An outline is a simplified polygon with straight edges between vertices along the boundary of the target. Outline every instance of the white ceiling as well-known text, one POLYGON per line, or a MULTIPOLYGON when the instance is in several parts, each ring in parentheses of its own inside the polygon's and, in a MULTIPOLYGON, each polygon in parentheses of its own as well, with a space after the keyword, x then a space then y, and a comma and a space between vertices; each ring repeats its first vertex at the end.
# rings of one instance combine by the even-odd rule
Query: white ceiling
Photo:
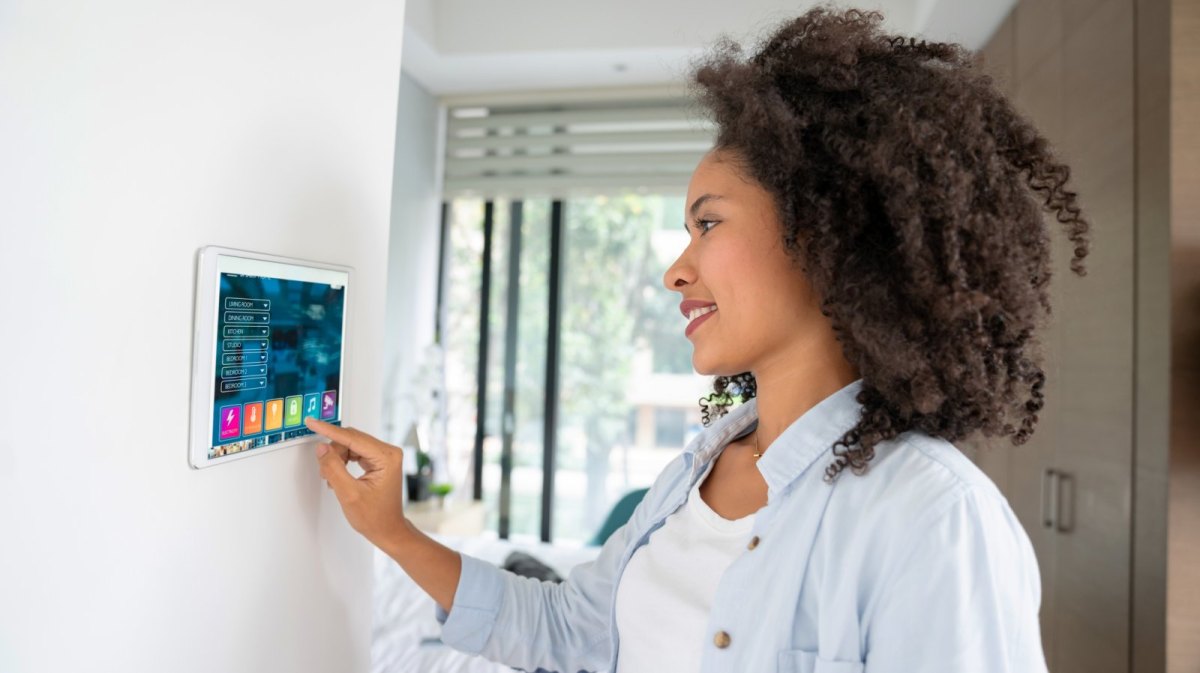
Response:
MULTIPOLYGON (((678 83, 684 79, 690 59, 698 56, 721 35, 729 35, 749 47, 774 25, 818 3, 812 1, 738 0, 407 0, 403 53, 403 69, 432 93, 442 95, 572 88, 636 86, 678 83)), ((855 7, 882 10, 887 30, 932 39, 957 41, 975 50, 984 45, 1017 0, 880 0, 855 7)))

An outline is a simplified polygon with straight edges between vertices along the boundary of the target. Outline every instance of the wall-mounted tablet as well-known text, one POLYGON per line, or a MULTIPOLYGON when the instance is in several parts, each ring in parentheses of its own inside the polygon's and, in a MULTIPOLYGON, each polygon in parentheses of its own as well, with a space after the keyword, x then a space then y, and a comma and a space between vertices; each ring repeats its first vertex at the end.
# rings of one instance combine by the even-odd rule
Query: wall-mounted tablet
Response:
POLYGON ((315 440, 303 421, 310 416, 340 425, 345 404, 346 335, 351 268, 344 266, 211 246, 200 249, 197 280, 189 464, 198 469, 315 440))

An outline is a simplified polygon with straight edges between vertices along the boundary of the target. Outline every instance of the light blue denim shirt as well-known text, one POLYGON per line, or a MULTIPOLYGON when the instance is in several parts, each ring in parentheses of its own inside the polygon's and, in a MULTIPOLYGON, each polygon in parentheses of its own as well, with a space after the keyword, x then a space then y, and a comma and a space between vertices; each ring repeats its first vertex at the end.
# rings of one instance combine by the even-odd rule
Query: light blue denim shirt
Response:
MULTIPOLYGON (((721 577, 710 614, 701 667, 702 673, 802 672, 807 673, 1037 673, 1046 671, 1038 620, 1041 587, 1036 558, 1024 530, 995 484, 949 442, 912 431, 878 445, 868 472, 860 477, 847 469, 831 485, 823 480, 833 443, 857 422, 861 406, 855 398, 863 383, 860 378, 826 398, 791 424, 756 463, 768 486, 768 502, 755 516, 753 543, 734 560, 721 577)), ((683 504, 692 486, 729 441, 749 432, 757 421, 757 399, 750 399, 707 427, 662 471, 626 525, 611 535, 594 561, 577 566, 561 584, 517 576, 466 554, 450 614, 436 608, 445 644, 527 671, 538 669, 568 673, 615 670, 621 638, 655 638, 653 633, 617 633, 614 607, 617 585, 631 556, 683 504)))

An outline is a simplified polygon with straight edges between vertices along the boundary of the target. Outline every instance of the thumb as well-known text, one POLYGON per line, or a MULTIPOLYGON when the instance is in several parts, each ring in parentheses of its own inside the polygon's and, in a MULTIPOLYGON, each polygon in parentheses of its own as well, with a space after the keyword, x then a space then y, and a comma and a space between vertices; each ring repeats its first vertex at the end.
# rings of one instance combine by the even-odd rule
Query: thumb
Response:
POLYGON ((355 487, 356 480, 349 472, 346 465, 336 451, 331 450, 330 445, 326 443, 322 443, 317 446, 317 454, 320 472, 323 478, 328 482, 340 499, 345 495, 351 493, 355 487))

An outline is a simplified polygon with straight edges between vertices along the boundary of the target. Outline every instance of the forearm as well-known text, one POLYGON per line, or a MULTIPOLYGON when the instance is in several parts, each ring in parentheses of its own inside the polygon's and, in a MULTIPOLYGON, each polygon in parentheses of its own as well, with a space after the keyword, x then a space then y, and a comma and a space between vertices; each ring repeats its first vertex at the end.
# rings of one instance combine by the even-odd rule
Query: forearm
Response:
POLYGON ((397 562, 410 578, 428 594, 447 614, 451 609, 461 574, 461 558, 457 552, 437 542, 406 520, 402 531, 377 545, 385 553, 397 562))

